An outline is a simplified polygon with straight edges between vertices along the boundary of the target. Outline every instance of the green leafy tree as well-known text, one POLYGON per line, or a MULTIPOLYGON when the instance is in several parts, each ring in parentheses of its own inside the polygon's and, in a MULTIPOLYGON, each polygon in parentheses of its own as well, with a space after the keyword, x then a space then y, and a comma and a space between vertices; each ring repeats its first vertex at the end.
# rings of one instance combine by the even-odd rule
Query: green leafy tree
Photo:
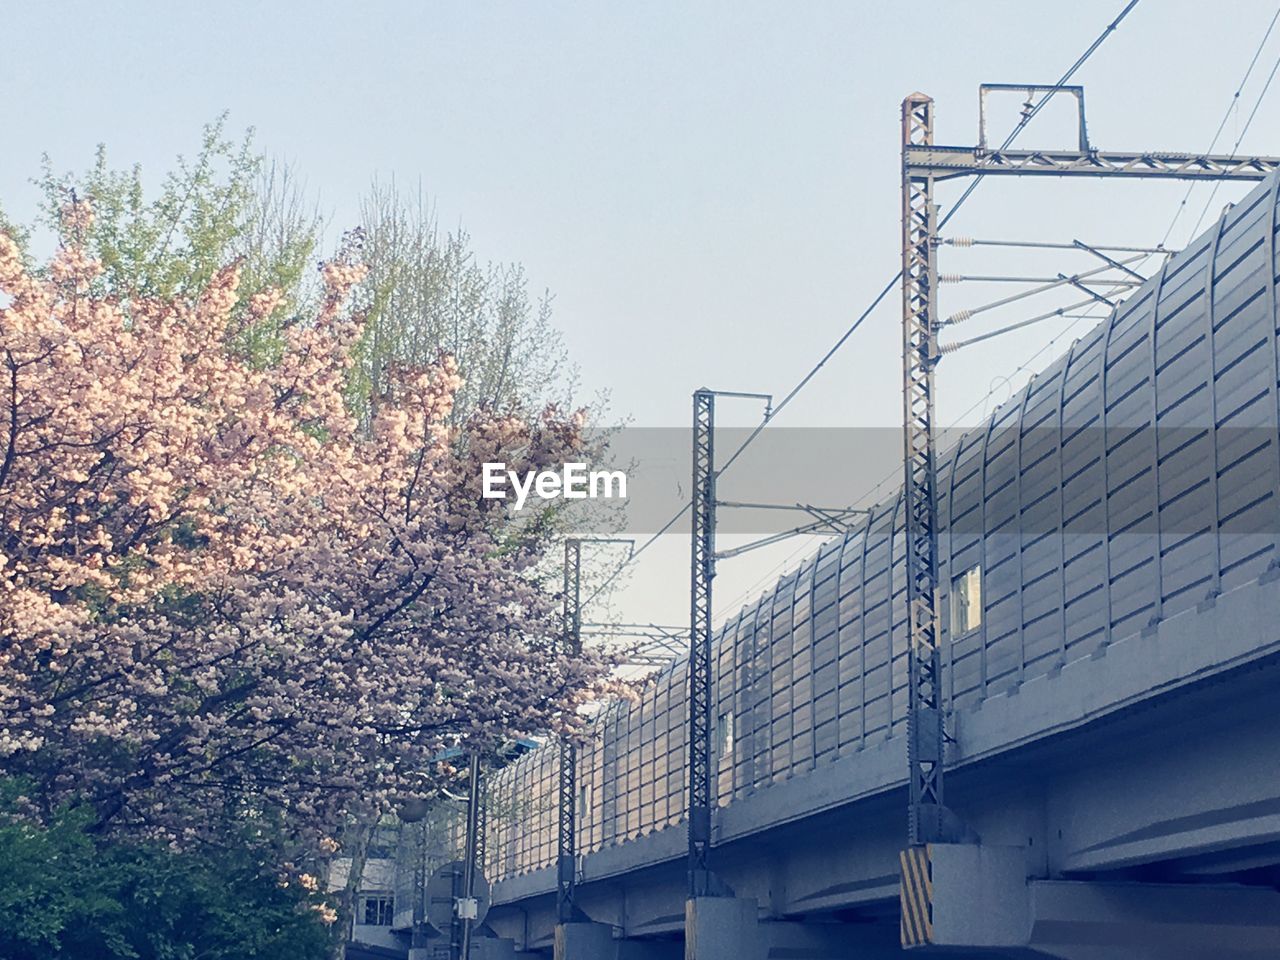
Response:
POLYGON ((240 334, 249 353, 269 361, 279 355, 279 328, 304 307, 316 291, 308 267, 315 259, 323 223, 295 172, 285 164, 269 162, 254 149, 252 130, 237 142, 225 136, 226 116, 204 127, 199 150, 191 160, 180 156, 153 196, 149 196, 140 164, 122 170, 111 165, 105 145, 99 145, 92 167, 79 173, 57 173, 47 154, 37 183, 43 196, 37 229, 62 236, 64 204, 77 197, 91 200, 96 216, 83 237, 75 238, 103 266, 93 292, 122 300, 191 298, 206 287, 217 271, 233 261, 240 266, 242 292, 274 287, 285 293, 278 308, 240 334))
POLYGON ((0 780, 0 938, 0 955, 9 960, 282 960, 317 960, 327 955, 336 932, 324 925, 322 899, 295 875, 268 868, 254 844, 179 852, 163 845, 95 836, 89 831, 95 815, 86 808, 62 808, 42 822, 33 817, 17 780, 0 780))
MULTIPOLYGON (((74 196, 91 199, 96 215, 82 245, 104 268, 94 291, 123 299, 189 297, 204 289, 218 269, 233 261, 240 265, 242 292, 274 287, 284 292, 279 308, 241 333, 247 353, 269 363, 279 358, 281 327, 293 322, 318 293, 311 266, 317 261, 325 225, 295 169, 257 153, 251 130, 237 141, 227 135, 225 115, 204 128, 199 149, 191 159, 180 156, 151 196, 141 166, 113 167, 105 145, 99 146, 93 165, 79 173, 57 172, 47 155, 37 183, 43 196, 37 230, 59 236, 65 203, 74 196)), ((426 199, 376 180, 359 203, 364 259, 370 270, 354 297, 369 318, 348 393, 355 408, 368 415, 392 378, 391 368, 433 362, 442 351, 454 356, 465 382, 456 400, 455 418, 460 421, 479 407, 528 412, 550 402, 571 406, 575 376, 560 336, 552 324, 552 297, 533 294, 521 265, 482 262, 465 231, 442 232, 426 199)))

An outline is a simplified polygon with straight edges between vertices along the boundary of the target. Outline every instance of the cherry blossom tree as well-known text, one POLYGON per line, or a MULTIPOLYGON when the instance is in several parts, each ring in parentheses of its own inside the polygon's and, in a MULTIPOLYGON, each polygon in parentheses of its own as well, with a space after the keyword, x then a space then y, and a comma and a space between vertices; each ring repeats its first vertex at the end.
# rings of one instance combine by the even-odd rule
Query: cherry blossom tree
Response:
POLYGON ((553 523, 513 524, 501 502, 481 498, 481 462, 501 459, 517 470, 540 469, 581 456, 584 414, 551 408, 526 418, 481 408, 459 421, 450 412, 462 380, 451 357, 386 370, 374 415, 362 423, 343 399, 362 325, 345 301, 364 273, 355 239, 320 271, 323 292, 313 317, 283 324, 281 356, 269 364, 240 348, 244 326, 263 323, 281 307, 276 290, 240 291, 238 265, 225 266, 194 296, 121 298, 93 284, 101 269, 78 242, 93 224, 89 203, 72 200, 63 209, 66 240, 46 270, 33 271, 13 239, 0 233, 0 769, 34 783, 33 799, 50 811, 68 799, 92 804, 98 831, 139 831, 181 843, 258 823, 301 837, 325 835, 347 816, 435 790, 440 751, 454 745, 485 747, 516 731, 575 726, 575 708, 606 687, 605 665, 589 656, 571 660, 558 649, 556 599, 539 574, 553 523))

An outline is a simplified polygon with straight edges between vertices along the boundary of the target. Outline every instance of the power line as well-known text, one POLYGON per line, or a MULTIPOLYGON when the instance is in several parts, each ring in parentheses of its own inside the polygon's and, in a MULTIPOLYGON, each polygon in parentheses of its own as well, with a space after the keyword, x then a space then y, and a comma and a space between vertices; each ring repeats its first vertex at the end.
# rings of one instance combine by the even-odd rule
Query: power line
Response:
MULTIPOLYGON (((1231 98, 1215 133, 1205 153, 1212 153, 1232 114, 1238 107, 1238 103, 1243 91, 1280 16, 1280 8, 1277 8, 1241 80, 1231 98)), ((1197 184, 1193 181, 1189 185, 1178 206, 1160 245, 1164 246, 1168 241, 1190 198, 1197 184)))
MULTIPOLYGON (((1107 314, 1087 312, 1067 315, 1072 322, 1054 335, 1000 379, 1007 385, 1019 374, 1030 369, 1031 365, 1042 355, 1072 333, 1082 321, 1102 319, 1107 314)), ((748 587, 736 594, 734 599, 721 607, 722 612, 746 604, 765 582, 776 577, 777 572, 785 569, 801 554, 811 549, 811 543, 804 541, 786 557, 778 561, 748 587)), ((960 426, 968 416, 980 407, 984 408, 989 400, 995 395, 996 387, 993 381, 987 392, 954 418, 945 429, 950 430, 960 426)), ((897 466, 851 502, 861 506, 887 482, 891 481, 901 471, 897 466)))
MULTIPOLYGON (((1130 0, 1119 14, 1102 32, 1057 82, 1021 119, 1001 145, 1001 150, 1009 149, 1014 140, 1049 101, 1074 75, 1137 5, 1138 0, 1130 0)), ((985 178, 985 174, 978 174, 967 186, 955 204, 939 223, 939 229, 945 226, 959 210, 985 178)))
MULTIPOLYGON (((1242 129, 1233 146, 1231 156, 1235 157, 1242 141, 1253 121, 1280 67, 1280 57, 1278 57, 1242 129)), ((1194 237, 1198 231, 1219 189, 1220 181, 1216 181, 1209 197, 1190 234, 1194 237)))
MULTIPOLYGON (((1277 8, 1253 55, 1205 152, 1212 153, 1233 113, 1237 108, 1240 97, 1259 60, 1269 38, 1280 18, 1280 8, 1277 8)), ((1103 314, 1086 313, 1073 316, 1073 322, 1049 340, 1013 370, 1010 377, 1003 378, 1006 383, 1014 376, 1026 370, 1041 355, 1074 330, 1081 321, 1102 318, 1103 314)), ((785 568, 801 553, 809 548, 809 544, 804 543, 740 593, 723 609, 730 609, 744 602, 780 569, 785 568)), ((1236 153, 1256 114, 1280 66, 1278 58, 1233 147, 1232 156, 1236 153)), ((1193 182, 1188 187, 1158 247, 1165 247, 1197 184, 1193 182)), ((950 427, 954 427, 980 406, 984 406, 995 393, 995 385, 956 418, 950 427)), ((1047 100, 1047 95, 1033 109, 1006 139, 1001 149, 1007 148, 1013 138, 1040 109, 1047 100)), ((853 502, 862 503, 896 475, 896 467, 853 502)), ((1136 4, 1136 0, 1127 6, 1086 54, 1090 53, 1136 4)), ((972 192, 982 178, 979 174, 944 221, 956 212, 959 206, 972 192)), ((1221 183, 1215 181, 1214 190, 1190 235, 1194 236, 1221 183)), ((1063 85, 1083 61, 1084 57, 1064 75, 1057 86, 1063 85)), ((837 349, 847 338, 847 334, 837 345, 837 349)))
MULTIPOLYGON (((776 578, 778 572, 787 568, 799 555, 812 549, 812 545, 806 540, 784 558, 778 561, 748 587, 736 594, 734 599, 721 607, 722 612, 746 605, 766 581, 776 578)), ((1071 333, 1082 321, 1103 319, 1105 313, 1071 314, 1072 323, 1057 333, 1021 362, 1007 376, 1000 378, 1007 384, 1020 373, 1029 369, 1039 356, 1046 352, 1071 333)), ((945 429, 953 429, 961 425, 965 418, 980 407, 984 407, 995 394, 996 388, 993 384, 986 393, 953 419, 945 429)), ((862 505, 885 484, 900 474, 900 468, 896 467, 853 500, 855 504, 862 505)))
POLYGON ((746 605, 751 597, 768 581, 776 578, 779 571, 787 568, 798 556, 809 551, 813 547, 808 539, 801 541, 798 546, 784 558, 776 562, 771 566, 748 587, 740 591, 731 601, 721 604, 721 613, 746 605))
MULTIPOLYGON (((1013 369, 1009 374, 1001 379, 1007 384, 1020 373, 1029 370, 1032 364, 1042 355, 1071 333, 1081 321, 1103 319, 1104 313, 1085 313, 1073 315, 1073 322, 1053 336, 1013 369)), ((991 386, 986 393, 953 419, 945 429, 953 429, 959 426, 967 416, 988 402, 996 392, 995 386, 991 386)), ((854 500, 854 504, 863 504, 869 496, 873 494, 898 474, 900 470, 896 467, 854 500)))
MULTIPOLYGON (((720 468, 717 472, 721 474, 736 460, 764 429, 816 375, 898 284, 903 275, 900 269, 827 352, 762 420, 720 468)), ((1007 149, 1021 132, 1049 101, 1075 74, 1137 5, 1140 0, 1130 0, 1125 6, 1072 65, 1019 122, 1002 143, 1001 149, 1007 149)), ((691 504, 686 503, 655 533, 646 540, 605 579, 585 602, 589 603, 614 582, 623 570, 677 523, 689 511, 691 504)), ((980 174, 970 182, 961 196, 939 223, 939 230, 952 219, 984 179, 984 175, 980 174)))

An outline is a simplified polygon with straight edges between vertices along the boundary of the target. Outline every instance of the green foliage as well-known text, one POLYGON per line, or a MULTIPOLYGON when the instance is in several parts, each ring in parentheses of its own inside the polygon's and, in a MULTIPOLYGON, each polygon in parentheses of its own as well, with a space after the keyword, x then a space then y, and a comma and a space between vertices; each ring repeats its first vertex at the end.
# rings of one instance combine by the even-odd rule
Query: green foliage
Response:
POLYGON ((295 882, 284 888, 251 847, 178 853, 160 844, 97 839, 88 832, 93 816, 85 809, 60 809, 42 825, 30 817, 15 781, 0 781, 0 955, 8 960, 262 960, 319 960, 331 951, 330 933, 311 906, 319 900, 295 882))
POLYGON ((38 184, 43 195, 39 227, 62 236, 62 208, 72 196, 90 199, 96 216, 82 241, 104 270, 94 293, 129 300, 136 297, 161 298, 194 297, 220 268, 236 261, 241 265, 241 296, 246 298, 268 286, 284 292, 284 302, 267 323, 241 334, 248 354, 269 361, 275 352, 279 324, 302 307, 311 290, 307 282, 307 265, 314 259, 321 229, 319 217, 289 167, 267 161, 254 150, 252 130, 237 143, 224 136, 225 115, 204 128, 199 151, 191 161, 179 156, 154 197, 148 197, 140 164, 123 170, 110 166, 105 145, 99 145, 93 166, 81 173, 56 173, 47 154, 38 184))
MULTIPOLYGON (((90 199, 96 218, 83 239, 88 253, 104 267, 94 292, 122 299, 193 297, 219 268, 235 261, 241 265, 240 296, 245 299, 268 286, 281 290, 285 299, 269 319, 236 334, 243 353, 268 365, 280 356, 280 329, 310 306, 316 291, 310 265, 319 258, 323 222, 294 171, 255 152, 252 130, 237 142, 227 137, 225 115, 204 128, 198 153, 190 160, 180 157, 151 197, 140 165, 122 169, 110 165, 105 145, 98 148, 94 164, 82 173, 57 173, 47 155, 37 184, 43 194, 38 230, 62 236, 62 208, 72 196, 90 199)), ((368 319, 348 394, 355 411, 366 418, 386 387, 384 372, 393 365, 432 363, 441 351, 453 355, 466 382, 456 398, 456 420, 482 406, 529 413, 548 401, 571 407, 574 373, 551 319, 551 298, 532 296, 522 267, 480 262, 465 231, 443 234, 422 196, 401 193, 395 185, 375 182, 360 202, 364 257, 371 271, 354 298, 368 319)))

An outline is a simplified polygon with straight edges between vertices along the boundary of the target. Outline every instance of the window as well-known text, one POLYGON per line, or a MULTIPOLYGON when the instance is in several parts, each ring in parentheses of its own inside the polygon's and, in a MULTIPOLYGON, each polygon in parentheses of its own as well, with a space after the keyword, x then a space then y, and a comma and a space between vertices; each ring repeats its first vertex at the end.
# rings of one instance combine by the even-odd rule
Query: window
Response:
POLYGON ((951 630, 953 638, 961 636, 975 630, 981 625, 983 612, 981 566, 975 565, 952 580, 951 589, 951 630))
POLYGON ((394 909, 393 897, 382 895, 368 896, 363 899, 362 921, 364 925, 377 926, 388 926, 392 924, 394 909))
POLYGON ((717 727, 719 749, 717 754, 722 757, 732 755, 734 747, 734 717, 732 713, 720 715, 717 727))

